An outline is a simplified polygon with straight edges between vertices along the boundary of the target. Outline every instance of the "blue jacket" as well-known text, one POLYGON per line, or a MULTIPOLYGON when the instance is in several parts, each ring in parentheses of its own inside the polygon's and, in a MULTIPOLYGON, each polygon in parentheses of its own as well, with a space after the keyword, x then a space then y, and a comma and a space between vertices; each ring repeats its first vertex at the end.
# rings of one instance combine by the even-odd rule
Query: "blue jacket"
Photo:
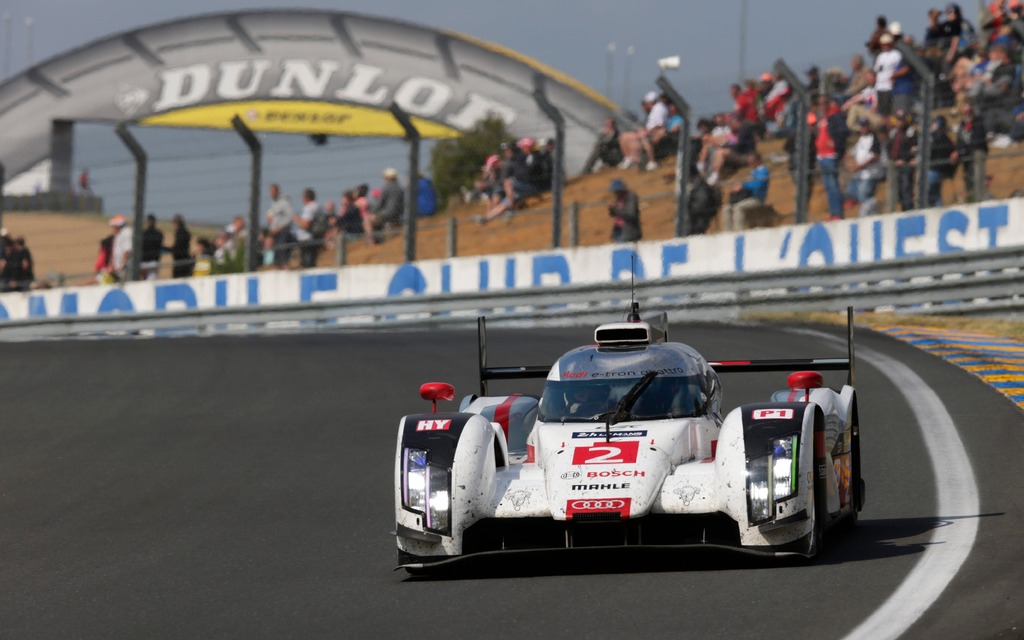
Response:
POLYGON ((437 196, 433 184, 429 178, 424 176, 419 178, 417 189, 417 212, 418 216, 430 216, 436 213, 437 209, 437 196))
POLYGON ((766 166, 762 163, 753 169, 749 179, 742 183, 742 187, 748 190, 753 197, 764 203, 766 199, 769 183, 769 172, 766 166))

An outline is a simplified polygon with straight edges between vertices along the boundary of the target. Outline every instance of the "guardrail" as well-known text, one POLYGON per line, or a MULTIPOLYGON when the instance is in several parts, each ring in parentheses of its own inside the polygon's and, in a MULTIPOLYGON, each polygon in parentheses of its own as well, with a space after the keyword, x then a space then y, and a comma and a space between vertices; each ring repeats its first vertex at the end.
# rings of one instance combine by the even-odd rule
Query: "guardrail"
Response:
MULTIPOLYGON (((858 310, 885 310, 903 314, 1016 315, 1024 311, 1024 246, 851 265, 813 267, 767 272, 717 274, 638 281, 633 294, 647 310, 666 310, 681 319, 733 319, 748 311, 842 311, 851 305, 858 310)), ((487 315, 491 324, 543 323, 568 324, 606 319, 624 311, 631 294, 629 281, 510 290, 356 300, 324 301, 294 304, 28 319, 0 322, 0 340, 53 338, 96 335, 193 333, 197 334, 250 333, 451 326, 470 326, 478 315, 487 315)))

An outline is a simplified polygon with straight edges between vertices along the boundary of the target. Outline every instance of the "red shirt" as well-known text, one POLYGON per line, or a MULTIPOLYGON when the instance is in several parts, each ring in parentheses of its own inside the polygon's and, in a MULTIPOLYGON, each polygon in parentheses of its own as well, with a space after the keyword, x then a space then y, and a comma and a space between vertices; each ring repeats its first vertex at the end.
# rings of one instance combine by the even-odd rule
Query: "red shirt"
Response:
POLYGON ((735 109, 738 116, 743 120, 747 122, 757 122, 759 119, 757 107, 757 92, 753 89, 748 89, 737 94, 735 101, 735 109))

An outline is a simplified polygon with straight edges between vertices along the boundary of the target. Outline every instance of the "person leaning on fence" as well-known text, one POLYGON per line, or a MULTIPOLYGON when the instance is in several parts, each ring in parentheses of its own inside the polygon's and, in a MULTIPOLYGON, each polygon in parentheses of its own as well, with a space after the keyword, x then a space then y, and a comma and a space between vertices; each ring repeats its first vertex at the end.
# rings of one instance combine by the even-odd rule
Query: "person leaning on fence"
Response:
POLYGON ((759 153, 755 151, 748 155, 748 164, 751 168, 750 176, 746 181, 734 187, 730 195, 730 203, 724 207, 723 225, 726 231, 740 231, 746 228, 746 217, 748 212, 765 205, 770 178, 769 173, 759 153))
POLYGON ((614 242, 622 243, 639 241, 642 237, 638 196, 635 192, 631 191, 621 179, 616 178, 611 181, 610 190, 614 197, 608 206, 609 214, 613 219, 611 238, 614 242))
POLYGON ((194 265, 191 254, 192 235, 188 229, 182 214, 178 213, 173 216, 173 222, 175 229, 173 243, 171 247, 164 249, 170 252, 173 260, 172 277, 177 278, 186 278, 192 275, 194 265))
POLYGON ((272 203, 266 214, 268 233, 272 239, 274 248, 274 264, 278 269, 287 267, 292 252, 291 245, 293 238, 291 231, 292 221, 295 214, 289 199, 286 195, 282 194, 278 184, 274 183, 269 186, 269 193, 272 203))
POLYGON ((889 135, 888 154, 896 169, 898 202, 902 211, 909 211, 914 209, 914 195, 915 174, 917 169, 918 137, 912 114, 898 110, 892 118, 892 128, 889 135))
POLYGON ((928 206, 933 207, 942 206, 941 187, 943 181, 951 179, 955 173, 959 158, 953 142, 948 135, 946 118, 938 115, 933 121, 931 134, 930 161, 927 177, 927 184, 928 206))
POLYGON ((311 188, 306 188, 303 192, 303 207, 299 215, 293 216, 294 232, 296 240, 299 244, 300 264, 303 269, 314 267, 321 247, 323 237, 326 232, 326 214, 316 199, 315 191, 311 188))
POLYGON ((163 249, 164 234, 156 226, 156 217, 149 213, 146 217, 146 224, 143 231, 140 261, 141 280, 153 280, 157 279, 159 272, 160 260, 163 249))

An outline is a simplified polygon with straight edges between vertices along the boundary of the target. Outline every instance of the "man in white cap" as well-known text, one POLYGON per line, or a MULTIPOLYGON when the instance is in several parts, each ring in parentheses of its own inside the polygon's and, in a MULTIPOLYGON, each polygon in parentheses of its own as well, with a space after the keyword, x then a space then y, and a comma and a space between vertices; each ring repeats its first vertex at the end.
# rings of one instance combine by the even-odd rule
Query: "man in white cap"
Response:
POLYGON ((108 222, 114 231, 110 264, 112 274, 120 281, 124 282, 127 278, 127 267, 131 259, 133 229, 127 225, 126 217, 122 215, 116 215, 108 222))
POLYGON ((874 69, 876 74, 875 87, 877 95, 877 114, 884 118, 892 114, 893 110, 893 75, 902 62, 902 54, 894 48, 894 39, 891 33, 886 32, 881 35, 879 42, 881 49, 875 60, 874 69))
POLYGON ((384 184, 382 188, 381 195, 374 210, 376 217, 377 226, 398 226, 402 220, 404 213, 404 191, 398 183, 398 173, 396 169, 389 167, 383 171, 384 184))
POLYGON ((628 168, 642 165, 641 152, 645 153, 647 158, 646 169, 653 170, 657 168, 652 141, 656 141, 664 136, 669 115, 667 106, 657 92, 650 91, 643 98, 642 107, 646 115, 645 127, 632 132, 625 132, 620 135, 620 147, 625 158, 619 168, 628 168))

